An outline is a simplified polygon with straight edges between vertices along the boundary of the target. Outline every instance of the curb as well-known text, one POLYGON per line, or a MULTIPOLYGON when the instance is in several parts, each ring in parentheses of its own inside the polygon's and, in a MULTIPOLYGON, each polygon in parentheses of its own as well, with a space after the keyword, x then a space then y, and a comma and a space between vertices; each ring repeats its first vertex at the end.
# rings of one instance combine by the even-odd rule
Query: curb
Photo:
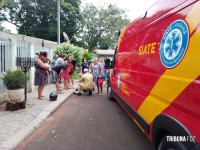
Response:
MULTIPOLYGON (((71 90, 69 94, 63 99, 58 99, 52 103, 51 103, 44 108, 37 116, 35 119, 34 119, 24 127, 5 142, 0 146, 0 149, 3 150, 12 150, 14 149, 26 138, 38 128, 51 114, 57 110, 60 105, 64 102, 72 95, 73 95, 73 90, 71 90)), ((63 97, 62 95, 61 97, 63 97)))

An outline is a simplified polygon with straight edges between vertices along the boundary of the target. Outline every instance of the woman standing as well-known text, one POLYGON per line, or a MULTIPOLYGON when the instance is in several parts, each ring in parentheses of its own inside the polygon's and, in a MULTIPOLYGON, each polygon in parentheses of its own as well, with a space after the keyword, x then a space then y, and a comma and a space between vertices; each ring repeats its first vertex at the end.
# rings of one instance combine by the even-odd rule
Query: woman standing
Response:
POLYGON ((102 95, 103 88, 102 84, 99 84, 99 80, 102 80, 103 76, 102 77, 103 73, 103 67, 102 63, 98 62, 98 61, 95 57, 94 61, 94 65, 96 65, 96 70, 97 68, 95 81, 97 86, 97 90, 96 94, 101 95, 102 95))
POLYGON ((80 69, 82 70, 80 70, 83 75, 84 73, 84 69, 88 69, 89 71, 90 64, 87 60, 87 58, 84 58, 84 61, 82 63, 80 69))
POLYGON ((68 88, 68 74, 69 76, 68 67, 69 66, 68 62, 65 62, 66 67, 63 67, 60 72, 60 75, 61 77, 64 81, 64 88, 63 89, 67 90, 68 88))
POLYGON ((92 72, 94 79, 94 83, 96 87, 97 84, 97 68, 98 66, 96 58, 94 61, 93 68, 93 72, 92 72))
POLYGON ((68 81, 68 86, 69 84, 68 88, 74 88, 73 76, 72 78, 72 76, 75 70, 76 64, 76 60, 72 58, 74 57, 70 56, 68 61, 69 65, 68 70, 69 74, 68 81), (70 81, 71 79, 72 86, 70 86, 70 81))
POLYGON ((36 69, 35 72, 35 76, 34 85, 37 86, 38 86, 38 100, 42 100, 43 98, 41 97, 43 97, 42 93, 44 89, 44 87, 48 82, 48 73, 47 71, 50 67, 51 66, 46 63, 48 59, 47 56, 47 52, 40 52, 38 57, 35 62, 35 64, 34 64, 36 69))

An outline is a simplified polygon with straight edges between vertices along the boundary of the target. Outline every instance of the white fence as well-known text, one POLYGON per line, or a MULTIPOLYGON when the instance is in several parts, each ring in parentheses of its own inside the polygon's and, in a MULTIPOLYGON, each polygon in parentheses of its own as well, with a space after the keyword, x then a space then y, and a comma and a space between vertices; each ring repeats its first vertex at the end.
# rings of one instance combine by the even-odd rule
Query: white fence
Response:
MULTIPOLYGON (((57 45, 57 43, 55 42, 35 38, 27 36, 14 34, 3 32, 0 31, 0 78, 4 72, 8 70, 15 70, 20 69, 20 68, 16 66, 16 57, 30 57, 35 58, 35 52, 41 51, 45 51, 47 52, 50 59, 53 57, 53 50, 57 45)), ((30 77, 30 79, 28 83, 28 91, 32 91, 35 90, 34 81, 34 74, 35 68, 33 67, 32 66, 28 73, 30 77)), ((0 102, 6 99, 6 89, 3 84, 1 79, 0 81, 0 102)))

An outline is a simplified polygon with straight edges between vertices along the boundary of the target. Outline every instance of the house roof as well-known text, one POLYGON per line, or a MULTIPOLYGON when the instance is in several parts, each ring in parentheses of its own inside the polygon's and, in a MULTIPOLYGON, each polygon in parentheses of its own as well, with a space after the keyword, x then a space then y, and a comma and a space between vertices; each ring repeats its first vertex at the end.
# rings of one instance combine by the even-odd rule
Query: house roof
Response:
POLYGON ((40 46, 44 47, 54 48, 58 45, 57 42, 46 40, 42 39, 29 36, 18 34, 16 34, 5 32, 0 31, 1 38, 2 37, 10 39, 14 39, 18 41, 21 41, 37 45, 42 45, 40 46))
POLYGON ((95 50, 97 55, 114 55, 115 50, 95 50))

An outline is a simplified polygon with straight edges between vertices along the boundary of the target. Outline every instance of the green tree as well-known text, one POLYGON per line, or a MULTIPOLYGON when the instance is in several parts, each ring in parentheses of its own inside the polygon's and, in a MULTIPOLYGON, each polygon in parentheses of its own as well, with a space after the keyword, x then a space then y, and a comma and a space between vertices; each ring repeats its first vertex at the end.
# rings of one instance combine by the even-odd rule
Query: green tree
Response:
MULTIPOLYGON (((10 22, 17 26, 18 27, 18 31, 20 34, 24 34, 26 35, 49 40, 56 41, 57 39, 57 9, 56 0, 4 0, 4 2, 0 6, 2 6, 2 10, 0 12, 0 19, 6 21, 10 22), (8 14, 10 15, 6 15, 6 12, 10 13, 8 14)), ((61 0, 61 33, 66 32, 71 40, 72 37, 79 28, 80 23, 78 22, 81 18, 81 16, 79 10, 80 0, 61 0)), ((61 35, 61 41, 63 41, 64 40, 62 34, 61 35)))
POLYGON ((115 35, 109 35, 105 36, 99 40, 97 47, 99 49, 107 50, 108 49, 115 49, 117 43, 116 42, 118 38, 117 34, 113 34, 115 35))
POLYGON ((77 35, 77 39, 78 39, 80 43, 82 43, 84 47, 89 49, 89 52, 92 52, 95 48, 100 47, 110 48, 111 47, 113 48, 117 41, 118 36, 117 35, 118 31, 128 24, 130 22, 127 18, 126 13, 126 11, 119 8, 115 5, 111 5, 111 4, 107 7, 99 6, 97 7, 91 4, 86 4, 82 10, 81 12, 82 16, 82 27, 80 31, 79 30, 79 35, 77 35))
POLYGON ((1 0, 0 3, 0 8, 2 8, 6 6, 8 2, 8 0, 1 0))
POLYGON ((77 66, 81 66, 80 65, 82 61, 83 55, 84 50, 69 43, 63 43, 61 44, 54 49, 54 53, 60 56, 64 54, 65 54, 67 59, 70 57, 68 56, 73 56, 73 57, 77 62, 77 66))
POLYGON ((93 54, 88 52, 88 50, 85 50, 82 57, 83 57, 82 60, 83 63, 84 59, 85 57, 89 63, 90 61, 91 63, 93 56, 93 54))

